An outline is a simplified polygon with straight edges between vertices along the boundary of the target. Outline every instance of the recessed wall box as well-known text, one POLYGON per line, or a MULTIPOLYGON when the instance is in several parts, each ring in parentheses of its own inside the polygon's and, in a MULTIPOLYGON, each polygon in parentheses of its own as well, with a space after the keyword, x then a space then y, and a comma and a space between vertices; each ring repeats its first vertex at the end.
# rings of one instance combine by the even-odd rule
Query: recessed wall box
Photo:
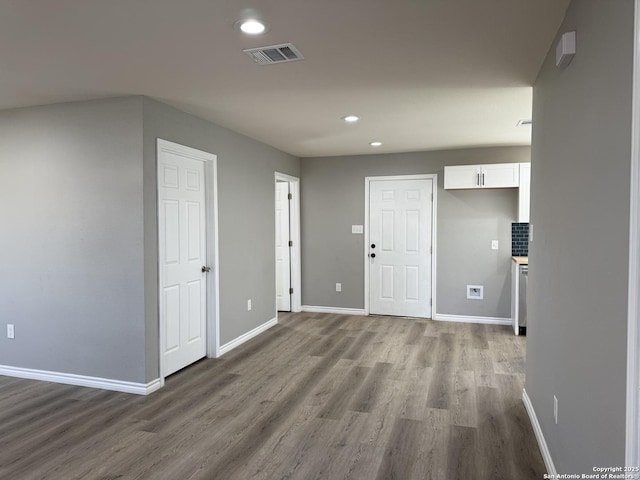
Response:
POLYGON ((576 31, 567 32, 562 35, 556 47, 556 66, 560 68, 569 65, 576 53, 576 31))
POLYGON ((483 286, 479 285, 467 285, 467 299, 482 300, 483 300, 483 286))

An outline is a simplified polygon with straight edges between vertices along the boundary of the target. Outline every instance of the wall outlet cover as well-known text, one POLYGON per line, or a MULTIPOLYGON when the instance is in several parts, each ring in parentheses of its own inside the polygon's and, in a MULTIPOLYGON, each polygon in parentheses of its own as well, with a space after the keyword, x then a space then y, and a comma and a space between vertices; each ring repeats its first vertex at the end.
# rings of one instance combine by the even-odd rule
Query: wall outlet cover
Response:
POLYGON ((497 240, 492 240, 491 243, 491 249, 494 250, 498 250, 499 248, 499 241, 497 240))
POLYGON ((248 299, 247 304, 247 311, 251 311, 252 309, 252 303, 251 299, 248 299))
POLYGON ((335 289, 336 287, 336 292, 341 292, 342 289, 341 284, 342 283, 336 283, 335 289))
POLYGON ((7 338, 12 339, 16 338, 15 337, 15 332, 14 325, 12 324, 7 324, 7 338))

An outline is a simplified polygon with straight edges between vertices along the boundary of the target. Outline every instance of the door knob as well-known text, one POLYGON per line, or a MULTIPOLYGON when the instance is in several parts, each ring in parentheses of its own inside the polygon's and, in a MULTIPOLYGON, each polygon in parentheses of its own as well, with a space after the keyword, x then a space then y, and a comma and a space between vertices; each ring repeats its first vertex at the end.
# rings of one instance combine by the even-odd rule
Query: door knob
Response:
POLYGON ((206 266, 202 266, 201 272, 206 273, 210 272, 210 267, 206 266))
POLYGON ((372 243, 371 246, 372 250, 373 249, 377 246, 376 245, 372 243))
POLYGON ((376 256, 376 254, 375 253, 371 253, 370 256, 371 258, 375 258, 376 256))

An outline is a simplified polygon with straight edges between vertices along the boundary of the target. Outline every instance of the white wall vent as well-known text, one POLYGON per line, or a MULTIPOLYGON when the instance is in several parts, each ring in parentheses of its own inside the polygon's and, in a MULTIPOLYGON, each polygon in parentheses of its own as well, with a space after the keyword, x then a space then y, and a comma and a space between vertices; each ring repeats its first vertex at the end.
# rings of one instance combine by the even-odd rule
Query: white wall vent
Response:
POLYGON ((294 61, 304 59, 304 57, 296 47, 290 43, 283 44, 242 50, 257 63, 261 65, 294 61))

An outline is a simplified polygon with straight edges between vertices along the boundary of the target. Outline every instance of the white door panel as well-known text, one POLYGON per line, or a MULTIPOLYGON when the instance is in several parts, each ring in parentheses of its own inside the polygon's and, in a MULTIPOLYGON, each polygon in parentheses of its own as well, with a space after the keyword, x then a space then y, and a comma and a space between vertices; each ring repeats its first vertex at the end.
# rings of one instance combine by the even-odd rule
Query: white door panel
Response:
POLYGON ((422 317, 431 317, 431 280, 432 258, 431 253, 432 231, 432 207, 433 179, 408 179, 406 180, 371 180, 369 186, 369 253, 376 256, 369 258, 369 312, 375 314, 422 317))
POLYGON ((206 264, 206 212, 204 170, 204 162, 165 151, 159 150, 159 254, 161 274, 161 305, 160 318, 164 336, 163 357, 163 375, 167 376, 206 356, 206 274, 201 270, 206 264))
POLYGON ((291 311, 291 300, 290 289, 291 285, 290 264, 290 249, 289 245, 290 235, 290 230, 289 187, 289 182, 276 182, 276 290, 277 311, 291 311))

